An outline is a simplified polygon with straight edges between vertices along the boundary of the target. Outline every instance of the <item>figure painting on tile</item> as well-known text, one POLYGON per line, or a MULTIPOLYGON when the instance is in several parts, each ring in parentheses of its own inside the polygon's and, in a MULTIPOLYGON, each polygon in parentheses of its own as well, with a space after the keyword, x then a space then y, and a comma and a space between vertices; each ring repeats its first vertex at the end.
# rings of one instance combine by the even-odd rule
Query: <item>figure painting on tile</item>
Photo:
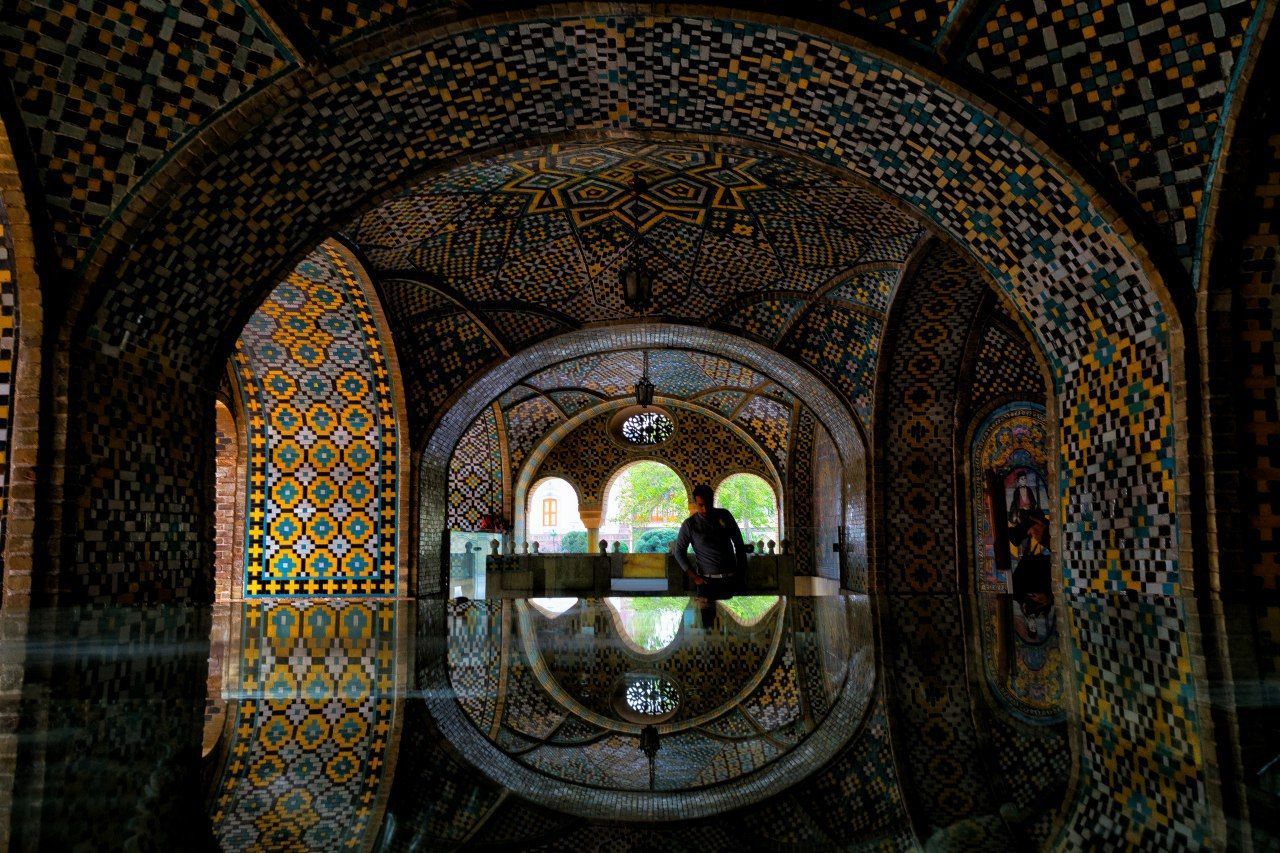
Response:
POLYGON ((1058 719, 1060 712, 1062 664, 1051 580, 1053 514, 1047 474, 1047 432, 1042 408, 1024 402, 1004 406, 988 416, 975 434, 972 459, 977 591, 983 656, 987 679, 997 696, 1021 717, 1037 720, 1058 719))

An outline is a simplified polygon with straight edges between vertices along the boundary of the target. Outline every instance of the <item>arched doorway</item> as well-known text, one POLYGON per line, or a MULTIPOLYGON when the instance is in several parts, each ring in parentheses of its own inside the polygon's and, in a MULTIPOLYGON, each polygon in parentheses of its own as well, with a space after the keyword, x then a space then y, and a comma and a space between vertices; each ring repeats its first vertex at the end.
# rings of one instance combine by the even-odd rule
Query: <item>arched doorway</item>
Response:
POLYGON ((580 519, 577 490, 569 481, 558 477, 548 477, 538 482, 530 492, 526 512, 526 531, 525 540, 532 546, 536 542, 541 553, 588 553, 587 529, 580 519))
POLYGON ((604 492, 604 519, 601 526, 601 538, 622 543, 630 553, 665 554, 675 537, 681 522, 688 514, 690 498, 685 482, 670 466, 655 460, 643 460, 627 464, 612 475, 604 492))

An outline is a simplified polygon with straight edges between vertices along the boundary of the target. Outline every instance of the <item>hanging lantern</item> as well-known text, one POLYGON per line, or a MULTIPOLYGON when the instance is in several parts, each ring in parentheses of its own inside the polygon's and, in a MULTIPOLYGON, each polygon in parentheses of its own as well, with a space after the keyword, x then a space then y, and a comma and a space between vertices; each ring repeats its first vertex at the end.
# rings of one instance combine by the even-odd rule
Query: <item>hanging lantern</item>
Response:
POLYGON ((648 363, 647 350, 643 354, 643 371, 642 376, 636 383, 634 387, 635 397, 638 405, 642 407, 647 407, 652 405, 654 397, 655 385, 649 380, 648 373, 648 363))
POLYGON ((620 274, 620 282, 623 292, 623 299, 628 308, 638 313, 642 313, 648 310, 652 303, 654 283, 653 277, 647 270, 644 265, 634 258, 630 258, 620 274))
MULTIPOLYGON (((637 256, 640 235, 638 226, 631 211, 626 211, 631 227, 631 242, 627 250, 627 260, 619 274, 619 282, 621 286, 624 303, 633 311, 640 313, 646 313, 652 304, 654 288, 654 278, 637 256)), ((647 183, 639 173, 633 175, 630 185, 632 197, 631 204, 638 205, 642 194, 647 188, 647 183)))

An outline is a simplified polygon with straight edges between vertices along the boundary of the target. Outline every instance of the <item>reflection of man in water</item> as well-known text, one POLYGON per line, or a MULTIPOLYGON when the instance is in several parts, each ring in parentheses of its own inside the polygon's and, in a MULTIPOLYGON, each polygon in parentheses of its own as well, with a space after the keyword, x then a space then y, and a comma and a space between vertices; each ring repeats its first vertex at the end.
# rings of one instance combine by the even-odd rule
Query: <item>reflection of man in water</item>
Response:
POLYGON ((699 595, 711 598, 728 596, 742 587, 746 571, 746 553, 744 541, 735 519, 728 510, 714 507, 714 493, 708 485, 700 484, 693 489, 695 511, 681 525, 678 536, 671 549, 676 560, 694 585, 699 595), (696 562, 689 561, 687 550, 692 543, 696 562))

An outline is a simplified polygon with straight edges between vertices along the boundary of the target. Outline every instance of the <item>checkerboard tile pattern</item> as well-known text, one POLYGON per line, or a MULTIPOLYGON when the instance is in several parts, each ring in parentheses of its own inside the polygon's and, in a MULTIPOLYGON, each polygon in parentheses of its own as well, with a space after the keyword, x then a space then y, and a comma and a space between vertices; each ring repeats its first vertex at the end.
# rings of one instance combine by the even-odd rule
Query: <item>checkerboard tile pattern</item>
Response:
POLYGON ((864 424, 869 424, 871 419, 872 394, 879 351, 880 332, 883 322, 881 315, 853 309, 834 300, 821 300, 810 307, 779 344, 780 350, 793 357, 836 385, 864 424))
POLYGON ((152 3, 96 2, 89 0, 21 0, 0 25, 0 58, 14 83, 25 124, 38 139, 36 157, 66 266, 81 261, 114 211, 149 177, 152 171, 219 113, 293 65, 293 58, 247 6, 234 0, 178 0, 152 3))
POLYGON ((513 481, 529 453, 547 433, 564 421, 564 416, 544 397, 539 396, 530 399, 504 412, 509 456, 513 481))
POLYGON ((1080 773, 1093 782, 1081 791, 1081 802, 1061 841, 1068 847, 1124 846, 1198 850, 1210 844, 1211 834, 1203 768, 1205 758, 1186 630, 1188 616, 1179 600, 1168 597, 1081 593, 1067 597, 1084 730, 1080 773))
POLYGON ((1094 150, 1099 160, 1112 170, 1119 185, 1131 189, 1145 209, 1168 231, 1169 240, 1188 264, 1198 247, 1201 210, 1222 132, 1224 110, 1235 84, 1233 69, 1243 56, 1246 40, 1257 27, 1265 4, 1248 0, 1217 0, 1194 4, 1158 2, 1154 0, 1111 0, 1090 4, 1052 5, 1029 0, 1009 0, 994 5, 979 30, 966 60, 1034 108, 1061 121, 1094 150))
POLYGON ((470 427, 459 442, 449 463, 448 484, 447 528, 454 530, 477 531, 483 515, 504 512, 503 475, 503 455, 498 436, 496 415, 490 407, 470 427))
POLYGON ((970 411, 979 411, 997 402, 1018 399, 1042 405, 1045 401, 1044 380, 1027 341, 1017 329, 1011 326, 1012 318, 1004 319, 989 319, 984 326, 975 360, 970 392, 970 411))

